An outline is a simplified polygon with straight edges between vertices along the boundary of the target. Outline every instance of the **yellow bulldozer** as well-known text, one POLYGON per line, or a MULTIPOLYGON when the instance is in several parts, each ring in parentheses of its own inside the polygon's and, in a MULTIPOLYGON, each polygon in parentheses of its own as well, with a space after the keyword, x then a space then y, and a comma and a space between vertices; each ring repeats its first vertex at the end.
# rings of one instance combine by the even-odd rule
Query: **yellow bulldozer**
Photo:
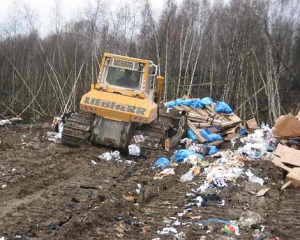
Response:
POLYGON ((129 144, 133 143, 133 136, 139 135, 143 135, 144 141, 141 143, 143 148, 152 149, 157 149, 161 146, 170 149, 175 141, 181 137, 185 123, 185 118, 177 114, 170 114, 166 113, 164 105, 160 103, 163 91, 163 78, 157 75, 158 66, 151 61, 112 54, 104 53, 97 82, 91 85, 91 90, 82 96, 80 103, 80 112, 72 116, 66 120, 62 136, 62 142, 69 145, 78 146, 87 142, 97 145, 111 146, 120 149, 126 149, 129 144), (175 129, 178 132, 171 131, 175 129))

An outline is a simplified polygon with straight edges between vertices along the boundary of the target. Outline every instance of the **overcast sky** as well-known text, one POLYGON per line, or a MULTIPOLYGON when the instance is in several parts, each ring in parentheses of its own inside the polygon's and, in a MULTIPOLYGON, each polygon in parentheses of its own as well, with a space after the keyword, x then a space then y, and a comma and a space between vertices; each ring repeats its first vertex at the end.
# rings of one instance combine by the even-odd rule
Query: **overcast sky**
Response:
MULTIPOLYGON (((14 4, 16 1, 21 7, 25 3, 29 4, 32 9, 38 14, 38 18, 41 26, 41 30, 42 34, 47 32, 47 31, 51 26, 51 16, 53 13, 53 9, 57 0, 0 0, 0 23, 3 24, 14 4)), ((84 10, 88 3, 94 0, 60 0, 60 10, 62 14, 64 21, 69 20, 75 18, 84 12, 84 10)), ((157 10, 161 9, 164 3, 164 0, 150 0, 151 4, 152 4, 154 9, 157 10)), ((129 0, 103 0, 109 2, 111 7, 112 7, 129 0)))

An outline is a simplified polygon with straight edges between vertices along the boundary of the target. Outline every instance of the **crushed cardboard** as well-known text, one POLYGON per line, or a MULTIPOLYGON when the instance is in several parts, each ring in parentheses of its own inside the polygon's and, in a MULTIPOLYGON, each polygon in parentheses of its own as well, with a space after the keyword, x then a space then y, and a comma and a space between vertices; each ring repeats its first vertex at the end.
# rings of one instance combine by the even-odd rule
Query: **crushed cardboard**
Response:
POLYGON ((281 162, 290 164, 295 166, 300 167, 300 151, 292 148, 290 148, 279 143, 275 152, 275 159, 279 160, 277 159, 279 158, 281 162))
POLYGON ((248 133, 251 132, 253 132, 256 128, 257 130, 258 126, 257 122, 254 118, 252 119, 251 119, 247 121, 246 122, 246 128, 248 133))
POLYGON ((279 117, 275 122, 273 133, 275 136, 287 139, 293 138, 300 139, 300 120, 294 116, 290 114, 288 115, 284 115, 279 117))
POLYGON ((277 166, 287 171, 288 173, 286 177, 286 183, 282 188, 282 189, 288 186, 291 186, 295 188, 300 188, 300 151, 290 148, 287 147, 280 144, 279 144, 275 152, 275 154, 273 158, 273 163, 277 166), (291 165, 298 166, 293 168, 288 167, 283 163, 287 163, 291 165))
POLYGON ((200 110, 200 108, 194 109, 190 107, 184 106, 176 106, 173 108, 177 111, 183 111, 188 112, 188 119, 187 124, 190 129, 195 133, 196 137, 199 142, 204 143, 205 139, 200 135, 200 130, 208 128, 212 133, 218 133, 222 135, 225 140, 230 140, 236 137, 237 133, 238 132, 243 121, 234 113, 230 114, 216 113, 214 110, 215 103, 213 103, 212 106, 206 106, 200 110))

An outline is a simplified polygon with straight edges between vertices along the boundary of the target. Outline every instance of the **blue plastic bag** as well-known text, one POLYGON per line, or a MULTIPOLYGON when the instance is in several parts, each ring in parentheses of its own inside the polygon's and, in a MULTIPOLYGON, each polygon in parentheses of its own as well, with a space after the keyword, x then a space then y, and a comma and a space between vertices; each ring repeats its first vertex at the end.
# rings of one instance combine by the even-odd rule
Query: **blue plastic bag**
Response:
POLYGON ((210 106, 213 102, 212 98, 208 97, 206 97, 201 100, 202 105, 206 106, 210 106))
POLYGON ((187 137, 192 140, 194 141, 198 141, 197 140, 195 133, 190 129, 188 129, 187 132, 187 137))
POLYGON ((191 105, 193 101, 194 100, 188 99, 184 100, 181 102, 181 105, 188 106, 188 107, 191 106, 191 105))
POLYGON ((243 127, 242 128, 239 132, 238 134, 242 136, 242 135, 246 135, 247 133, 246 129, 247 128, 243 127))
POLYGON ((201 103, 201 99, 193 99, 191 104, 190 105, 191 107, 196 108, 203 108, 203 104, 201 103))
POLYGON ((217 153, 219 151, 217 147, 215 146, 209 146, 209 150, 208 155, 211 155, 217 153))
POLYGON ((222 135, 217 134, 213 134, 209 132, 211 131, 203 129, 200 132, 201 136, 203 136, 208 143, 216 141, 221 141, 224 139, 220 136, 222 135))
POLYGON ((215 218, 210 218, 207 220, 202 221, 202 224, 207 225, 207 224, 216 223, 227 225, 232 225, 232 222, 228 220, 223 220, 215 218))
POLYGON ((175 102, 176 101, 169 101, 171 102, 167 102, 166 105, 167 108, 172 108, 176 105, 175 102))
POLYGON ((157 159, 157 160, 153 165, 154 167, 158 167, 162 169, 163 169, 171 165, 171 163, 168 159, 164 157, 161 157, 157 159))
POLYGON ((178 98, 180 99, 176 99, 175 102, 175 106, 177 106, 181 105, 182 101, 184 101, 184 99, 178 98))
POLYGON ((178 150, 171 158, 171 160, 175 162, 179 162, 183 161, 184 158, 186 158, 191 155, 195 155, 202 160, 205 158, 200 154, 196 153, 193 151, 185 149, 180 149, 182 150, 178 150))
POLYGON ((232 112, 232 110, 230 106, 224 102, 220 101, 218 101, 215 106, 214 110, 218 113, 220 113, 231 114, 232 112))

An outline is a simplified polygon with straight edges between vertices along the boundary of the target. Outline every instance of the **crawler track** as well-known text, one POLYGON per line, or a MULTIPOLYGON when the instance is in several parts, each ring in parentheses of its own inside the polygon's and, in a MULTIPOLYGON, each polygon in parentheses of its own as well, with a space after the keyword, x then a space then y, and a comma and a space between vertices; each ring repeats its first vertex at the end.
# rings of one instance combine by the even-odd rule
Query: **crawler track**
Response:
MULTIPOLYGON (((133 136, 138 135, 143 135, 145 139, 144 142, 138 144, 141 149, 143 155, 149 157, 156 154, 157 150, 162 151, 164 146, 164 141, 166 137, 170 136, 170 132, 174 127, 177 128, 179 120, 165 113, 163 109, 160 109, 161 113, 160 114, 159 121, 156 120, 149 124, 145 124, 139 127, 136 127, 134 130, 133 136)), ((66 121, 62 135, 62 143, 68 145, 78 147, 83 144, 87 144, 89 142, 95 116, 94 114, 80 112, 73 115, 68 119, 66 121)), ((128 144, 136 142, 132 139, 128 144)))
POLYGON ((90 137, 91 131, 95 116, 94 114, 86 113, 79 112, 79 113, 73 115, 66 121, 62 135, 62 143, 73 146, 79 147, 80 145, 88 143, 90 137))

